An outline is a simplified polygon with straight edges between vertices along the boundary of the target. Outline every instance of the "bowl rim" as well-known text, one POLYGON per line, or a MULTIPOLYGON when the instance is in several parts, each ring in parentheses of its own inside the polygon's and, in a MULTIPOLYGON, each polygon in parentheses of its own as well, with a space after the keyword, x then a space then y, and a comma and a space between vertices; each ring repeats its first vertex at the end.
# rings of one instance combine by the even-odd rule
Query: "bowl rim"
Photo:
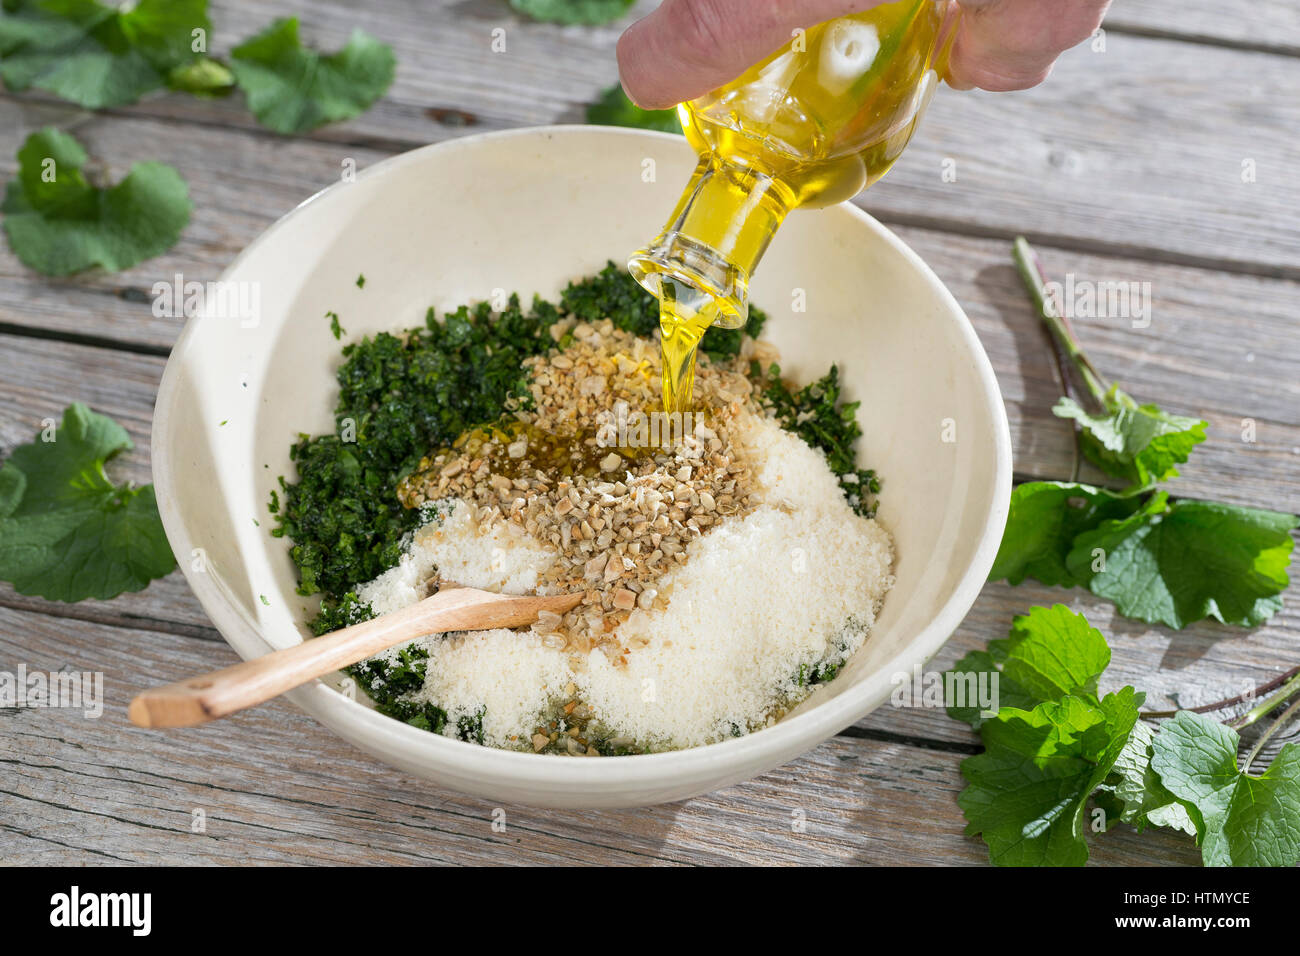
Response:
MULTIPOLYGON (((461 741, 406 725, 354 700, 317 679, 284 695, 327 727, 354 743, 363 734, 367 743, 358 745, 390 763, 395 753, 409 766, 454 763, 462 774, 519 785, 536 784, 548 790, 589 786, 653 786, 707 771, 710 776, 743 778, 760 761, 768 769, 816 746, 880 706, 889 694, 865 694, 870 682, 846 690, 809 709, 739 738, 687 749, 589 760, 557 760, 529 752, 504 750, 461 741)), ((992 365, 966 313, 942 281, 914 250, 863 209, 847 201, 836 208, 857 219, 919 271, 951 312, 993 418, 994 495, 974 556, 948 599, 920 632, 878 669, 893 674, 928 662, 948 640, 976 600, 995 558, 1006 521, 1012 483, 1012 447, 1005 407, 992 365)), ((176 502, 170 432, 182 371, 198 319, 187 320, 171 351, 160 382, 151 431, 152 470, 160 517, 175 554, 188 555, 195 546, 176 502)), ((422 161, 431 153, 480 148, 482 144, 517 139, 544 140, 571 135, 684 142, 677 134, 621 127, 575 124, 559 124, 483 132, 441 141, 388 157, 357 172, 355 182, 422 161)), ((274 649, 216 576, 200 572, 184 560, 178 562, 195 596, 225 641, 246 660, 274 649)), ((286 222, 348 184, 341 181, 317 191, 267 227, 220 274, 223 282, 275 235, 286 222)))

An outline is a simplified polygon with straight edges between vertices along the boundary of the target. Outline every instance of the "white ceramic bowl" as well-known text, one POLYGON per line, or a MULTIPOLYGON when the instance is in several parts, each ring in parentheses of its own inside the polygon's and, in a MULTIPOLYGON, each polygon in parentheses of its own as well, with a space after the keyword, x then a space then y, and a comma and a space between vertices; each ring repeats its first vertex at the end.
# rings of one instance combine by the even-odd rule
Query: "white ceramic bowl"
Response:
MULTIPOLYGON (((331 431, 339 348, 324 314, 338 311, 349 338, 419 325, 429 305, 442 309, 491 297, 496 289, 554 297, 569 280, 596 272, 610 259, 621 261, 661 228, 692 168, 693 155, 680 137, 622 129, 580 126, 527 129, 467 137, 401 154, 321 192, 275 224, 234 262, 222 278, 260 290, 260 313, 256 325, 202 313, 189 321, 165 368, 153 426, 153 467, 162 521, 188 580, 216 626, 240 655, 249 658, 302 641, 315 602, 298 596, 287 540, 271 537, 266 502, 278 475, 295 473, 287 451, 297 433, 331 431)), ((489 749, 425 732, 383 716, 323 681, 292 692, 292 700, 356 746, 412 774, 496 801, 559 807, 624 807, 676 800, 716 789, 784 763, 851 724, 889 699, 892 675, 932 658, 976 599, 996 553, 1011 488, 1011 452, 1005 412, 991 366, 961 308, 929 268, 895 236, 861 210, 845 206, 793 213, 772 245, 752 286, 752 300, 772 314, 765 336, 780 348, 783 371, 804 382, 839 363, 848 400, 862 399, 860 458, 884 478, 880 518, 896 537, 896 581, 868 642, 835 681, 770 729, 702 748, 647 756, 575 759, 489 749), (790 308, 797 288, 806 294, 806 313, 790 308)))

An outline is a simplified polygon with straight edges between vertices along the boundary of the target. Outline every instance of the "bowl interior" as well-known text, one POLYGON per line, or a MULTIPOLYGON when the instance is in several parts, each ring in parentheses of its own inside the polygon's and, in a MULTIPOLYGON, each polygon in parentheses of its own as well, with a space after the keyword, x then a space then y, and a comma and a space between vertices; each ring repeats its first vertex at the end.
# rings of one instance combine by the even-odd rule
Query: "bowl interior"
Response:
MULTIPOLYGON (((326 191, 277 224, 234 263, 223 279, 257 309, 255 319, 203 314, 191 320, 167 367, 155 428, 155 469, 164 520, 183 567, 218 627, 245 658, 301 641, 316 602, 298 595, 286 540, 271 537, 267 502, 279 475, 295 474, 287 452, 297 433, 332 430, 339 348, 325 313, 337 312, 347 340, 421 324, 430 305, 439 311, 509 291, 554 298, 568 281, 598 271, 609 258, 619 262, 658 231, 685 183, 695 158, 680 137, 575 126, 474 137, 405 154, 326 191)), ((962 311, 930 271, 902 243, 857 209, 842 207, 792 214, 752 283, 752 299, 772 316, 764 337, 780 348, 784 373, 805 382, 839 364, 847 400, 861 401, 859 459, 883 477, 880 518, 896 538, 896 581, 868 643, 834 682, 765 736, 817 714, 767 755, 776 762, 851 722, 888 697, 891 674, 930 658, 967 610, 993 558, 1009 492, 1010 462, 1005 416, 989 365, 962 311)), ((450 779, 432 764, 476 748, 456 741, 417 742, 391 721, 404 757, 386 756, 415 771, 450 779)), ((532 755, 498 754, 505 774, 532 755)), ((587 787, 615 770, 581 770, 587 787)), ((550 764, 615 765, 648 758, 550 764)), ((572 772, 528 769, 551 780, 572 772)))

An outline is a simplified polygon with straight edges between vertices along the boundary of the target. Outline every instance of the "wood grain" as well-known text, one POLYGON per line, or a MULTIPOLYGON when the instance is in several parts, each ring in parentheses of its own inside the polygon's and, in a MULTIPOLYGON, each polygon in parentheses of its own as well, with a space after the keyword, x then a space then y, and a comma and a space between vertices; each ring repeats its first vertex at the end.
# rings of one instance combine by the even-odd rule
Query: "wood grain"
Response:
MULTIPOLYGON (((1018 231, 1072 247, 1300 279, 1300 236, 1277 208, 1300 208, 1300 180, 1289 174, 1295 160, 1294 131, 1300 124, 1300 58, 1120 33, 1108 35, 1105 53, 1082 45, 1061 58, 1050 81, 1034 90, 1011 94, 940 92, 913 144, 893 172, 860 201, 888 219, 973 234, 1009 237, 1018 231), (1242 163, 1254 162, 1255 182, 1242 182, 1242 163), (956 182, 942 178, 948 162, 956 162, 956 182)), ((402 0, 367 6, 299 1, 259 5, 256 12, 216 18, 243 28, 217 31, 215 50, 278 13, 302 11, 308 40, 332 48, 358 25, 395 46, 400 66, 388 97, 358 118, 311 134, 344 148, 393 151, 473 131, 581 120, 585 106, 617 77, 612 51, 619 29, 571 30, 521 22, 497 2, 471 8, 402 0), (491 52, 491 29, 506 29, 506 53, 491 52), (474 117, 471 126, 447 125, 447 115, 474 117)), ((208 102, 164 94, 119 112, 257 130, 238 98, 208 102)), ((285 174, 296 143, 256 130, 255 137, 290 151, 270 178, 285 174)), ((178 145, 189 134, 182 130, 141 141, 155 151, 178 145)), ((0 161, 13 153, 0 145, 0 161)))
MULTIPOLYGON (((1294 135, 1300 121, 1300 9, 1250 0, 1117 0, 1107 20, 1105 53, 1082 47, 1063 58, 1050 82, 1036 91, 1003 96, 942 93, 899 168, 861 200, 925 257, 965 307, 996 369, 1010 414, 1019 477, 1065 477, 1072 463, 1070 428, 1049 413, 1059 391, 1043 336, 1008 262, 1008 239, 1020 231, 1035 239, 1054 276, 1151 282, 1152 324, 1140 330, 1125 320, 1080 317, 1074 323, 1098 366, 1137 396, 1210 421, 1210 437, 1175 487, 1183 494, 1300 511, 1300 345, 1294 327, 1300 282, 1300 191, 1294 135), (1241 182, 1244 159, 1255 160, 1256 183, 1241 182), (1256 442, 1242 441, 1243 421, 1254 422, 1256 442), (957 181, 940 175, 951 158, 957 181)), ((103 671, 110 705, 99 720, 60 710, 0 710, 0 863, 316 863, 984 863, 983 845, 961 835, 959 762, 978 746, 970 731, 935 710, 884 707, 808 755, 760 778, 693 801, 629 812, 562 813, 505 807, 506 831, 492 830, 493 807, 401 775, 343 743, 281 701, 210 727, 160 735, 128 727, 124 703, 143 686, 236 662, 177 572, 136 595, 62 606, 0 588, 0 666, 103 671), (193 811, 202 810, 207 830, 192 833, 193 811)), ((33 275, 0 246, 0 457, 77 399, 120 420, 137 445, 112 466, 118 478, 148 482, 148 434, 156 382, 180 321, 151 314, 149 288, 177 274, 210 280, 279 214, 336 178, 344 157, 364 166, 395 152, 469 132, 572 120, 616 77, 612 50, 623 23, 589 31, 526 22, 500 0, 392 0, 365 6, 334 0, 215 0, 213 49, 219 54, 278 15, 301 14, 307 41, 337 48, 357 25, 397 47, 400 71, 390 95, 361 118, 288 140, 257 127, 238 97, 216 102, 163 94, 126 109, 92 115, 39 95, 0 95, 0 177, 10 177, 21 138, 47 123, 74 131, 116 179, 136 160, 159 159, 176 165, 189 181, 196 214, 176 248, 115 277, 94 273, 57 281, 33 275), (508 53, 490 53, 490 30, 505 27, 508 53)), ((990 584, 933 666, 944 667, 1006 629, 1030 605, 1062 601, 1083 612, 1112 639, 1107 689, 1128 682, 1149 693, 1148 708, 1189 705, 1234 695, 1300 662, 1300 592, 1292 585, 1284 612, 1254 632, 1203 624, 1175 633, 1125 621, 1085 592, 990 584)), ((1191 842, 1162 831, 1139 836, 1124 827, 1094 841, 1094 863, 1196 864, 1191 842)))
POLYGON ((1283 2, 1261 2, 1255 0, 1118 0, 1112 5, 1104 23, 1105 29, 1163 37, 1175 37, 1194 42, 1277 51, 1295 55, 1300 54, 1300 7, 1283 2))
MULTIPOLYGON (((964 836, 956 801, 961 753, 841 736, 785 767, 703 798, 635 811, 548 811, 493 804, 448 792, 385 767, 339 740, 288 704, 278 701, 211 726, 157 734, 129 726, 124 703, 143 684, 230 663, 234 652, 211 643, 0 609, 0 661, 39 670, 68 668, 103 672, 107 706, 97 720, 69 710, 16 709, 2 712, 5 778, 0 787, 0 862, 9 864, 125 862, 159 864, 341 863, 348 864, 474 863, 663 864, 979 864, 987 858, 982 844, 964 836), (504 812, 505 831, 493 831, 494 810, 504 812), (205 832, 191 831, 200 810, 205 832)), ((1162 832, 1140 836, 1124 826, 1093 841, 1097 863, 1160 865, 1196 863, 1198 854, 1190 842, 1162 832)))

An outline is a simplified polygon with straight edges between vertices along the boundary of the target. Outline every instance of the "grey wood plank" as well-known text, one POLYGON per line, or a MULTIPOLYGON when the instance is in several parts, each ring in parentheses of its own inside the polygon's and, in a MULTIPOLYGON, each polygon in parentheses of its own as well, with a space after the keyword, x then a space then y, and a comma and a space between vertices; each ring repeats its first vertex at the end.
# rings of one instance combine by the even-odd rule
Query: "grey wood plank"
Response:
MULTIPOLYGON (((436 863, 774 864, 911 863, 980 864, 987 859, 982 845, 962 835, 963 820, 955 801, 961 756, 889 742, 837 738, 787 766, 718 793, 672 805, 633 811, 550 811, 504 806, 506 832, 493 832, 491 803, 450 793, 387 768, 335 738, 293 707, 279 702, 206 727, 163 733, 142 731, 126 724, 123 705, 138 688, 232 662, 233 652, 211 643, 0 609, 0 664, 39 670, 71 668, 103 672, 107 706, 98 720, 67 710, 20 709, 3 712, 5 784, 0 785, 0 861, 8 863, 436 863), (196 809, 205 815, 205 833, 190 832, 196 809), (807 824, 802 833, 793 825, 799 813, 807 824)), ((1143 835, 1121 828, 1095 840, 1094 862, 1114 864, 1194 863, 1198 856, 1190 842, 1162 833, 1143 835)))
MULTIPOLYGON (((560 815, 513 809, 509 816, 527 832, 525 856, 542 860, 620 859, 627 862, 770 861, 775 856, 789 861, 824 862, 848 859, 891 862, 916 853, 918 842, 928 847, 915 861, 977 862, 983 857, 979 845, 960 837, 960 818, 950 798, 960 784, 954 769, 960 754, 912 748, 904 743, 841 737, 787 768, 718 795, 650 813, 560 815), (902 804, 911 809, 936 807, 934 794, 899 789, 898 779, 938 786, 947 800, 944 825, 931 825, 932 833, 910 829, 916 820, 889 812, 902 804), (805 808, 791 796, 808 802, 809 834, 788 833, 792 809, 805 808), (851 763, 869 789, 864 796, 844 787, 842 769, 851 763), (663 823, 659 829, 643 825, 624 841, 630 821, 643 817, 663 823), (882 806, 873 795, 879 786, 889 790, 882 806), (867 845, 863 832, 873 830, 871 845, 867 845), (593 851, 573 848, 574 839, 593 851)), ((437 139, 460 130, 430 117, 416 99, 383 104, 370 116, 384 122, 368 126, 366 117, 319 135, 330 155, 325 163, 318 144, 282 141, 253 130, 232 141, 222 126, 248 124, 234 103, 191 110, 192 101, 166 97, 127 111, 141 116, 119 134, 120 121, 82 120, 82 127, 104 137, 114 159, 159 158, 193 164, 184 168, 202 209, 210 200, 219 211, 211 221, 190 226, 198 234, 193 247, 174 249, 171 260, 191 271, 196 267, 218 271, 224 260, 261 228, 266 219, 264 202, 269 191, 291 205, 302 186, 301 168, 336 173, 340 144, 354 154, 357 142, 377 147, 361 154, 375 159, 389 150, 419 141, 410 130, 432 124, 437 139), (176 140, 187 145, 184 159, 159 156, 157 147, 176 140), (198 135, 204 124, 212 124, 212 132, 229 144, 215 149, 198 135), (199 121, 179 136, 169 118, 191 116, 199 121), (195 175, 220 183, 201 197, 195 175)), ((115 852, 142 853, 130 859, 190 859, 187 809, 155 801, 159 793, 178 786, 157 769, 130 763, 138 751, 102 742, 96 751, 115 756, 110 767, 94 763, 70 771, 76 760, 56 747, 91 749, 79 732, 84 721, 80 722, 52 744, 45 731, 21 733, 21 741, 37 746, 54 746, 47 772, 21 781, 32 790, 13 796, 23 818, 40 827, 32 835, 18 836, 12 827, 0 840, 0 856, 7 857, 12 836, 16 854, 51 854, 59 861, 101 860, 115 852), (51 806, 45 795, 65 785, 81 799, 88 792, 93 796, 73 807, 51 806), (99 833, 105 826, 116 831, 99 843, 86 842, 84 831, 99 833), (177 824, 182 841, 156 836, 153 831, 177 824), (79 843, 61 838, 81 834, 79 843), (72 848, 89 846, 83 855, 72 848)), ((456 860, 461 844, 469 846, 485 839, 500 853, 486 858, 502 860, 502 847, 493 844, 487 809, 451 795, 437 807, 436 821, 411 818, 433 815, 429 807, 409 802, 426 799, 427 785, 402 779, 402 796, 388 811, 394 828, 412 828, 435 845, 414 851, 377 837, 370 826, 357 826, 357 819, 368 820, 373 812, 369 805, 349 805, 350 787, 311 780, 307 788, 319 788, 332 816, 324 823, 303 821, 300 790, 286 779, 275 797, 265 784, 239 793, 217 809, 227 814, 231 828, 215 840, 227 845, 210 859, 237 859, 239 839, 252 839, 261 860, 280 859, 286 832, 297 840, 295 862, 330 859, 351 860, 374 853, 377 861, 405 859, 456 860), (347 831, 340 850, 337 836, 347 831)), ((1265 334, 1243 347, 1223 326, 1231 326, 1231 316, 1212 330, 1219 337, 1202 344, 1198 327, 1195 347, 1168 352, 1171 336, 1158 336, 1158 349, 1147 339, 1145 349, 1136 348, 1132 334, 1105 325, 1084 334, 1104 337, 1110 345, 1091 349, 1099 359, 1106 355, 1121 379, 1129 370, 1149 380, 1168 378, 1175 391, 1189 359, 1227 354, 1212 347, 1235 345, 1238 364, 1250 354, 1265 363, 1228 377, 1207 362, 1197 369, 1185 394, 1193 399, 1216 393, 1205 385, 1233 391, 1241 400, 1201 414, 1218 415, 1217 430, 1226 431, 1247 406, 1257 409, 1261 430, 1273 429, 1266 474, 1273 474, 1295 419, 1294 389, 1268 362, 1283 370, 1292 352, 1274 346, 1285 316, 1282 309, 1293 284, 1258 280, 1245 315, 1264 315, 1265 334)), ((28 438, 50 408, 55 416, 67 400, 87 398, 122 421, 138 439, 145 436, 152 393, 146 383, 161 365, 149 355, 104 357, 107 350, 57 343, 22 341, 2 368, 4 418, 0 418, 0 439, 5 447, 28 438), (86 367, 103 368, 120 378, 112 384, 87 380, 86 367), (69 369, 49 359, 53 353, 71 360, 69 369), (30 368, 27 381, 17 381, 17 369, 30 368)), ((133 640, 124 670, 139 666, 134 648, 167 642, 167 653, 199 654, 199 658, 185 657, 173 677, 221 664, 234 656, 221 645, 169 637, 154 630, 135 630, 137 624, 190 626, 202 637, 203 617, 185 588, 178 575, 152 585, 140 607, 130 606, 136 596, 121 599, 110 606, 77 605, 90 619, 54 621, 49 615, 26 613, 41 607, 9 592, 0 592, 0 603, 11 606, 0 615, 21 615, 0 632, 24 634, 41 631, 32 618, 56 630, 52 660, 77 647, 78 634, 93 634, 94 647, 120 655, 124 636, 133 640), (95 615, 115 616, 107 628, 95 615)), ((1170 635, 1117 628, 1121 636, 1135 639, 1125 656, 1118 653, 1112 671, 1120 681, 1149 677, 1153 656, 1176 680, 1161 689, 1184 689, 1183 703, 1197 703, 1186 694, 1214 694, 1217 688, 1207 677, 1239 690, 1239 682, 1268 674, 1294 645, 1295 620, 1289 612, 1276 624, 1240 639, 1239 632, 1170 635)), ((25 314, 34 310, 41 327, 94 338, 120 338, 120 343, 161 350, 170 342, 175 330, 168 322, 141 320, 137 286, 78 279, 58 285, 23 275, 13 263, 0 259, 0 321, 7 321, 7 302, 25 314), (60 294, 66 302, 62 308, 51 305, 60 294)), ((564 31, 530 24, 517 29, 532 41, 527 55, 539 58, 534 64, 517 64, 516 88, 548 89, 535 97, 544 109, 573 114, 591 87, 591 63, 609 69, 599 58, 570 56, 557 65, 541 54, 575 43, 611 44, 617 28, 600 31, 564 31), (576 89, 579 99, 567 99, 576 89)), ((251 775, 273 776, 270 768, 284 765, 286 754, 299 755, 293 775, 315 772, 314 761, 300 758, 304 738, 324 738, 343 752, 336 766, 373 763, 323 733, 311 721, 284 705, 273 705, 284 713, 237 746, 225 748, 210 739, 163 754, 192 772, 207 768, 214 747, 231 763, 225 768, 236 779, 249 772, 246 756, 271 742, 285 751, 268 756, 251 775)), ((987 344, 1017 324, 1032 328, 1033 321, 1022 301, 1020 318, 1006 319, 1005 308, 1015 312, 1015 284, 984 275, 996 267, 992 251, 999 242, 952 237, 922 229, 910 229, 907 237, 920 248, 932 243, 936 251, 928 256, 943 275, 945 266, 938 248, 954 243, 969 245, 964 257, 955 255, 954 269, 976 277, 963 279, 973 292, 986 292, 969 310, 987 344)), ((1005 632, 1010 613, 1032 602, 1059 600, 1063 592, 1053 591, 1031 596, 1030 589, 988 588, 969 620, 943 654, 954 659, 965 649, 1005 632)), ((1231 285, 1208 272, 1161 267, 1160 276, 1152 276, 1157 289, 1166 288, 1176 311, 1167 314, 1192 320, 1207 298, 1226 304, 1242 302, 1238 290, 1256 279, 1233 277, 1231 285)), ((1185 843, 1119 833, 1108 836, 1097 859, 1112 862, 1195 861, 1185 843)), ((863 732, 893 733, 961 743, 963 738, 937 726, 961 728, 939 713, 881 711, 858 728, 863 732)), ((1245 491, 1237 480, 1241 450, 1225 444, 1202 451, 1205 464, 1211 451, 1233 465, 1209 473, 1233 474, 1233 493, 1241 492, 1241 499, 1264 503, 1269 481, 1247 470, 1245 491)), ((0 100, 0 109, 9 107, 24 114, 17 127, 4 122, 0 128, 13 129, 69 120, 68 109, 26 101, 22 104, 0 100)), ((485 4, 474 12, 475 28, 458 35, 439 20, 439 41, 482 37, 487 23, 514 22, 503 4, 485 4)), ((331 19, 320 35, 323 42, 340 42, 359 12, 353 7, 331 19)), ((473 95, 500 95, 492 75, 473 82, 429 87, 473 95)), ((1203 252, 1149 245, 1146 238, 1131 243, 1133 251, 1198 260, 1203 252)), ((404 24, 413 38, 437 15, 407 3, 404 24)), ((147 481, 146 443, 123 461, 124 471, 147 481)), ((480 128, 525 122, 505 109, 476 116, 480 128)), ((1058 469, 1068 442, 1068 430, 1045 441, 1047 458, 1058 469)), ((905 206, 892 217, 903 222, 941 221, 940 214, 905 206)), ((1040 433, 1060 424, 1049 416, 1016 418, 1017 423, 1040 433)), ((472 43, 462 45, 462 63, 446 62, 449 77, 476 63, 472 43)), ((1026 375, 1030 390, 1050 404, 1054 396, 1054 384, 1026 375)), ((1063 243, 1109 248, 1111 240, 1068 233, 1063 243)), ((374 764, 360 775, 369 782, 391 784, 392 772, 374 764)), ((302 9, 310 25, 324 4, 277 4, 276 10, 302 9)), ((0 136, 0 170, 11 170, 14 143, 0 136)), ((1090 266, 1104 276, 1125 261, 1091 256, 1090 266)), ((1002 228, 955 217, 952 224, 972 232, 990 232, 1002 228)), ((1018 434, 1018 460, 1037 461, 1026 434, 1018 434)), ((1270 261, 1228 259, 1232 267, 1271 270, 1270 261)), ((50 712, 19 712, 8 720, 53 717, 60 721, 72 715, 50 712)), ((137 277, 141 281, 169 275, 158 259, 137 277)), ((105 736, 118 739, 126 728, 106 725, 107 718, 92 725, 105 736)), ((1061 266, 1083 274, 1078 252, 1061 255, 1061 266)), ((1109 631, 1104 611, 1088 609, 1095 623, 1109 631)), ((1073 159, 1069 153, 1055 156, 1056 165, 1069 166, 1073 159)), ((17 653, 29 656, 34 646, 25 639, 17 653)), ((994 354, 1005 389, 1009 373, 994 354)), ((475 846, 469 858, 488 851, 475 846)), ((1167 390, 1150 395, 1166 401, 1167 390)), ((268 19, 272 11, 259 8, 258 14, 268 19)), ((1141 265, 1143 276, 1157 267, 1141 265)), ((1074 595, 1082 607, 1091 600, 1074 595)), ((206 735, 218 727, 193 732, 206 735)), ((377 13, 387 16, 392 4, 377 13)))
MULTIPOLYGON (((1012 94, 940 92, 917 138, 893 172, 860 202, 891 219, 986 235, 1056 237, 1065 245, 1300 278, 1300 235, 1278 209, 1300 207, 1300 183, 1289 174, 1296 157, 1293 134, 1300 116, 1300 58, 1118 33, 1108 36, 1104 54, 1083 45, 1062 57, 1051 80, 1035 90, 1012 94), (1255 162, 1256 182, 1242 183, 1242 161, 1255 162), (942 174, 948 161, 957 161, 958 180, 946 183, 942 174)), ((259 6, 257 13, 219 31, 214 47, 281 12, 302 12, 309 40, 335 46, 358 24, 396 47, 400 67, 390 95, 364 115, 313 134, 317 139, 395 149, 472 131, 580 120, 584 107, 617 77, 612 52, 619 28, 569 29, 520 21, 498 3, 472 9, 407 0, 364 8, 297 0, 259 6), (446 124, 447 108, 472 115, 473 127, 446 124), (507 52, 492 53, 490 30, 506 29, 507 52)), ((212 103, 161 95, 122 112, 252 128, 238 97, 212 103)))
MULTIPOLYGON (((1 353, 9 357, 0 382, 18 385, 0 397, 0 408, 7 410, 0 427, 6 446, 27 439, 43 415, 54 414, 71 398, 86 397, 124 422, 138 445, 123 463, 124 475, 146 481, 147 417, 160 360, 155 357, 7 336, 1 353)), ((1180 690, 1184 703, 1196 703, 1213 696, 1229 696, 1225 684, 1236 694, 1243 682, 1257 683, 1293 661, 1295 623, 1290 610, 1281 627, 1270 626, 1248 635, 1223 629, 1201 628, 1174 637, 1156 629, 1120 630, 1122 638, 1133 636, 1134 641, 1118 641, 1114 678, 1158 691, 1180 690)), ((165 630, 173 620, 203 627, 204 618, 177 574, 139 594, 125 596, 94 610, 78 604, 74 612, 104 614, 116 627, 104 628, 97 623, 39 617, 60 634, 94 627, 98 633, 136 637, 137 616, 165 630)), ((1066 599, 1087 609, 1094 622, 1111 634, 1113 625, 1101 607, 1079 593, 992 585, 936 664, 946 666, 967 650, 1005 633, 1012 615, 1034 604, 1066 599)), ((853 748, 906 746, 892 738, 934 740, 971 746, 975 739, 962 727, 936 711, 882 709, 860 725, 860 730, 890 739, 838 741, 832 746, 853 748)), ((28 600, 19 606, 51 613, 68 614, 67 606, 42 607, 28 600)), ((28 649, 34 625, 12 630, 28 649)), ((216 644, 202 653, 231 656, 228 650, 216 644)), ((0 603, 13 605, 13 594, 0 594, 0 603)), ((773 782, 771 800, 783 790, 773 782)), ((883 763, 875 773, 887 780, 883 763)), ((172 640, 164 634, 149 640, 172 640)), ((206 659, 201 667, 219 665, 206 659)), ((961 753, 943 755, 954 761, 961 753)))
POLYGON ((1104 29, 1172 37, 1213 44, 1237 44, 1263 49, 1300 53, 1300 8, 1288 2, 1260 2, 1254 0, 1116 0, 1104 21, 1104 29))

